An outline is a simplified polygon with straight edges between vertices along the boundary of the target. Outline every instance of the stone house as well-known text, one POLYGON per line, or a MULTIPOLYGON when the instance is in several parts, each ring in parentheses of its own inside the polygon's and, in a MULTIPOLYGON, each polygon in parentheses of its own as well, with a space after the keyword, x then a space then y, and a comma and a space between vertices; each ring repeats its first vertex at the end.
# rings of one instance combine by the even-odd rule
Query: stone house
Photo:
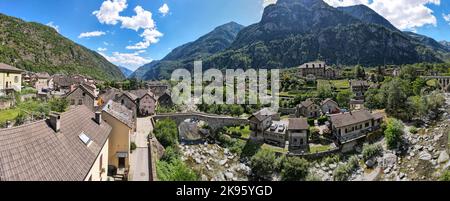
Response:
POLYGON ((0 129, 0 153, 1 157, 0 170, 0 181, 106 181, 108 169, 108 150, 110 134, 112 127, 102 120, 100 114, 96 114, 84 106, 79 106, 62 114, 52 113, 49 119, 35 122, 12 128, 0 129), (12 133, 16 137, 10 137, 12 133))
POLYGON ((319 78, 325 78, 329 79, 336 78, 338 75, 337 71, 327 66, 327 64, 323 61, 313 61, 315 62, 310 62, 303 64, 302 65, 298 67, 299 71, 299 76, 303 77, 307 77, 310 75, 312 75, 319 78))
POLYGON ((44 72, 45 73, 37 73, 35 74, 36 80, 34 80, 34 87, 38 92, 42 92, 43 89, 47 89, 51 88, 49 86, 50 75, 48 73, 44 72))
POLYGON ((320 116, 321 114, 321 107, 314 103, 311 99, 307 99, 299 104, 297 107, 296 117, 300 117, 315 118, 320 116))
POLYGON ((157 101, 154 94, 149 90, 143 89, 139 89, 141 90, 134 90, 129 92, 137 97, 136 101, 138 108, 138 114, 141 116, 145 116, 154 115, 156 109, 157 101))
POLYGON ((157 101, 159 106, 166 107, 172 107, 173 105, 172 96, 171 98, 170 91, 167 90, 167 91, 162 94, 163 95, 158 96, 157 101))
POLYGON ((284 148, 286 144, 287 134, 288 122, 284 121, 272 121, 270 127, 265 130, 263 134, 264 142, 277 146, 282 147, 284 148))
POLYGON ((365 94, 368 89, 369 89, 370 85, 367 81, 363 80, 351 80, 349 81, 351 90, 354 94, 355 95, 355 99, 360 100, 364 99, 365 94))
POLYGON ((71 106, 80 105, 84 105, 90 109, 90 110, 94 111, 97 109, 98 105, 97 98, 98 98, 94 91, 91 90, 93 89, 83 84, 81 84, 74 90, 68 93, 65 97, 71 106))
POLYGON ((351 99, 350 102, 350 110, 360 110, 365 109, 365 105, 364 107, 365 101, 363 100, 351 99))
POLYGON ((289 119, 288 130, 287 129, 288 135, 289 147, 289 151, 299 151, 299 150, 303 151, 308 149, 309 145, 308 146, 309 134, 309 126, 306 119, 304 118, 291 118, 293 119, 289 119))
POLYGON ((115 100, 127 108, 132 111, 132 118, 135 119, 137 118, 138 110, 138 105, 137 100, 138 102, 138 97, 135 95, 129 92, 125 91, 126 92, 123 92, 121 96, 119 96, 118 100, 115 100))
POLYGON ((341 146, 343 152, 351 151, 356 144, 358 139, 361 139, 366 137, 368 133, 372 132, 378 129, 382 123, 383 119, 383 116, 376 114, 372 114, 367 110, 360 110, 351 112, 329 115, 330 129, 338 141, 341 146))
POLYGON ((322 114, 332 114, 339 113, 340 111, 340 109, 338 103, 333 100, 329 98, 321 102, 321 108, 322 114))
POLYGON ((110 100, 103 108, 101 113, 102 115, 102 119, 109 124, 112 128, 110 136, 109 145, 109 153, 108 164, 117 168, 118 173, 123 175, 130 170, 130 139, 134 129, 135 124, 132 115, 132 111, 127 108, 119 103, 110 100))
POLYGON ((280 117, 279 116, 278 114, 266 108, 263 109, 255 113, 248 118, 250 125, 250 129, 252 132, 252 137, 254 137, 260 140, 264 139, 264 131, 268 129, 271 125, 273 121, 280 117))

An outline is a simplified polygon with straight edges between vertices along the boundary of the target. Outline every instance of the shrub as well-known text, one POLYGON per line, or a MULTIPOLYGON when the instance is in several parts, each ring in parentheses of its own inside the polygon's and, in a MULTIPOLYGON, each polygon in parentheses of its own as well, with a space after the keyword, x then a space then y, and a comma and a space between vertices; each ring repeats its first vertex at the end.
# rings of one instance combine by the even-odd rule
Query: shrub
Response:
POLYGON ((283 161, 283 167, 281 172, 281 176, 282 180, 287 181, 297 181, 304 180, 308 174, 309 162, 304 159, 296 157, 286 157, 283 161))
POLYGON ((161 144, 165 147, 167 147, 175 145, 178 143, 178 129, 176 124, 173 120, 167 119, 163 120, 161 120, 157 122, 156 121, 154 132, 155 136, 161 144))
POLYGON ((323 117, 318 118, 318 121, 319 125, 324 125, 328 120, 329 119, 325 116, 321 116, 323 117))
POLYGON ((450 170, 447 170, 440 176, 439 180, 442 181, 450 181, 450 170))
POLYGON ((176 160, 180 158, 181 154, 178 148, 176 147, 167 147, 161 159, 161 161, 170 162, 176 160))
POLYGON ((135 149, 136 151, 137 145, 133 142, 131 142, 130 146, 130 150, 132 153, 135 149))
POLYGON ((310 126, 315 126, 315 119, 312 118, 308 118, 307 121, 310 126))
POLYGON ((251 159, 251 164, 253 172, 254 173, 255 173, 257 177, 263 178, 267 178, 271 176, 274 170, 277 168, 275 164, 276 160, 276 156, 275 153, 269 150, 265 149, 262 149, 254 155, 251 159))
POLYGON ((380 154, 383 150, 382 146, 378 144, 374 145, 376 144, 368 145, 370 144, 365 144, 363 147, 362 155, 364 160, 367 160, 375 156, 380 154))
POLYGON ((16 116, 15 121, 15 126, 19 126, 25 123, 26 119, 27 119, 27 115, 22 112, 18 112, 20 113, 16 116))
POLYGON ((310 127, 310 135, 311 141, 318 141, 320 138, 320 132, 318 128, 314 127, 310 127))
POLYGON ((180 160, 179 159, 175 159, 170 162, 162 161, 158 161, 156 165, 157 165, 157 175, 159 180, 164 181, 197 181, 198 179, 198 175, 184 163, 180 160))
POLYGON ((417 134, 418 133, 418 129, 417 128, 413 126, 413 128, 412 126, 409 130, 409 132, 413 134, 417 134))
POLYGON ((333 179, 336 181, 346 181, 350 177, 352 173, 358 166, 358 159, 356 156, 352 156, 348 161, 347 163, 339 166, 334 170, 333 175, 333 179))
POLYGON ((384 132, 386 140, 387 145, 389 149, 395 149, 400 141, 403 134, 403 123, 396 119, 389 119, 388 122, 386 130, 384 132))

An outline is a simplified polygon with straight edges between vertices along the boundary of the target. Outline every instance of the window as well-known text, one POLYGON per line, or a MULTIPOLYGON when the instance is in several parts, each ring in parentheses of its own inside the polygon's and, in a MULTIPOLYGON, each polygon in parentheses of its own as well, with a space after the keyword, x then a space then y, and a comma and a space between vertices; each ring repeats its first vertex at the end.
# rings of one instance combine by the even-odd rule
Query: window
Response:
POLYGON ((79 99, 78 104, 78 105, 82 105, 83 103, 82 99, 79 99))
POLYGON ((123 106, 124 104, 124 100, 122 98, 121 103, 123 106))
POLYGON ((366 128, 369 127, 369 126, 370 125, 368 121, 365 125, 366 128))
POLYGON ((80 140, 86 145, 90 145, 88 144, 92 141, 91 140, 83 131, 79 136, 80 140))
POLYGON ((303 145, 304 144, 304 140, 302 139, 300 139, 300 145, 303 145))
POLYGON ((71 99, 71 105, 75 105, 75 100, 73 99, 71 99))
POLYGON ((17 83, 19 82, 19 77, 17 76, 14 77, 14 82, 17 83))
POLYGON ((7 73, 7 77, 11 76, 10 75, 10 73, 7 73))
POLYGON ((101 155, 100 158, 99 163, 100 161, 99 168, 100 176, 102 173, 103 166, 102 168, 103 164, 103 155, 101 155))

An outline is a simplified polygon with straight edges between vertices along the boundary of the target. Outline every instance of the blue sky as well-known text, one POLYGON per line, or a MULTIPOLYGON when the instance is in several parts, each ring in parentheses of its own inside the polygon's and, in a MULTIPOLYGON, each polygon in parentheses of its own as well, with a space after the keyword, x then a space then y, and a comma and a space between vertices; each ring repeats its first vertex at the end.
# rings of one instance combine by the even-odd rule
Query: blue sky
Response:
MULTIPOLYGON (((59 33, 76 42, 100 53, 115 64, 134 69, 155 59, 161 59, 175 47, 194 40, 218 26, 231 21, 246 25, 258 22, 262 14, 263 6, 276 1, 277 0, 104 0, 0 0, 0 12, 12 16, 57 27, 59 33)), ((450 40, 450 14, 449 23, 445 21, 444 16, 450 13, 450 0, 396 0, 397 4, 388 4, 389 0, 325 0, 331 5, 336 6, 363 3, 377 11, 403 30, 410 30, 433 37, 437 40, 450 40), (405 9, 409 12, 401 12, 405 9)))

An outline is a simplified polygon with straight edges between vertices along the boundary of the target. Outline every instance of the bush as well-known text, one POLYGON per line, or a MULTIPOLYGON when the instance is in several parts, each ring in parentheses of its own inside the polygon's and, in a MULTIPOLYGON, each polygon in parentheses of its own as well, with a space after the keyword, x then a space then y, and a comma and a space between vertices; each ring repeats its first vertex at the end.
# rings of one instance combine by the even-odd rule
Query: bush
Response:
POLYGON ((178 130, 177 125, 174 121, 169 119, 164 119, 166 120, 161 120, 157 122, 156 122, 155 126, 154 131, 155 136, 161 144, 162 145, 166 148, 170 146, 176 145, 178 142, 178 130))
POLYGON ((364 160, 367 160, 377 155, 381 154, 381 153, 383 150, 382 146, 378 144, 377 145, 373 144, 372 145, 366 144, 363 147, 362 155, 364 160))
POLYGON ((333 175, 333 179, 336 181, 346 181, 350 177, 352 173, 358 166, 358 159, 356 156, 352 156, 348 161, 347 163, 339 166, 334 170, 333 175))
POLYGON ((386 130, 384 132, 386 140, 387 145, 389 149, 395 149, 399 143, 403 134, 403 127, 404 129, 402 122, 396 119, 389 119, 388 122, 386 130))
POLYGON ((275 169, 277 168, 275 164, 276 164, 276 157, 275 153, 269 150, 263 149, 262 149, 254 155, 251 159, 251 164, 253 172, 254 173, 255 173, 257 177, 264 178, 270 178, 275 169))
POLYGON ((440 176, 439 180, 442 181, 450 181, 450 170, 447 170, 440 176))
POLYGON ((413 128, 412 126, 409 130, 409 132, 413 134, 417 134, 418 133, 418 129, 417 128, 413 126, 413 128))
POLYGON ((316 142, 320 139, 320 132, 318 128, 314 127, 310 127, 310 135, 311 141, 316 142))
POLYGON ((307 121, 310 126, 315 126, 315 119, 313 118, 308 118, 307 121))
POLYGON ((59 112, 65 112, 67 109, 69 105, 68 101, 66 99, 62 98, 54 98, 49 101, 50 110, 52 111, 59 112))
POLYGON ((309 162, 304 159, 296 157, 285 157, 282 164, 283 167, 281 173, 281 177, 283 181, 297 181, 304 180, 308 174, 309 162))
POLYGON ((136 151, 137 145, 133 142, 131 142, 130 146, 130 150, 131 154, 135 149, 136 151))
POLYGON ((340 161, 340 157, 339 155, 335 155, 331 157, 327 157, 322 161, 326 164, 324 165, 328 165, 334 163, 338 163, 340 161))
POLYGON ((180 158, 181 154, 178 148, 176 147, 167 147, 161 159, 161 161, 169 162, 176 160, 180 158))
POLYGON ((22 112, 19 112, 19 113, 16 117, 14 121, 15 121, 15 126, 19 126, 25 123, 26 119, 27 119, 27 115, 22 112))
POLYGON ((323 117, 318 118, 318 121, 319 125, 324 125, 328 120, 329 119, 325 116, 321 116, 323 117))
POLYGON ((159 180, 162 181, 197 181, 198 179, 198 175, 184 163, 180 160, 176 159, 169 162, 163 161, 158 161, 156 165, 157 165, 157 175, 159 180))

